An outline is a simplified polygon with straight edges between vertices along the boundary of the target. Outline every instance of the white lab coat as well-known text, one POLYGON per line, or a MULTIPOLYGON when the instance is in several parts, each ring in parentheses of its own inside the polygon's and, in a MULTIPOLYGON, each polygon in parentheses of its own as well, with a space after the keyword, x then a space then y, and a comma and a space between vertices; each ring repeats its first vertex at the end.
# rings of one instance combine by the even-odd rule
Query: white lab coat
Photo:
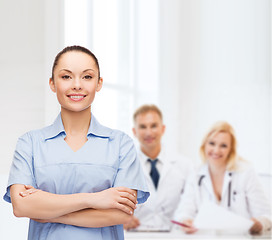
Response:
POLYGON ((137 230, 158 229, 164 230, 170 228, 171 224, 171 220, 175 210, 178 205, 185 183, 187 177, 189 172, 193 170, 192 165, 186 158, 181 155, 166 150, 163 147, 158 157, 158 159, 164 163, 160 167, 160 178, 158 184, 157 191, 154 186, 154 185, 150 176, 150 168, 148 169, 145 164, 148 157, 141 152, 140 150, 138 151, 141 164, 143 168, 147 183, 149 188, 150 194, 148 201, 143 204, 138 205, 136 210, 134 212, 134 216, 138 218, 140 222, 140 225, 137 230))
POLYGON ((179 205, 174 217, 175 220, 182 221, 186 219, 194 219, 201 204, 205 200, 211 201, 239 215, 249 218, 253 217, 257 219, 262 223, 264 230, 271 228, 271 211, 270 204, 267 199, 258 178, 257 174, 247 161, 239 161, 238 167, 236 171, 226 171, 225 174, 221 198, 221 202, 218 202, 213 190, 211 179, 208 169, 208 165, 205 165, 190 175, 186 184, 183 198, 179 205), (200 184, 200 178, 202 179, 200 184))

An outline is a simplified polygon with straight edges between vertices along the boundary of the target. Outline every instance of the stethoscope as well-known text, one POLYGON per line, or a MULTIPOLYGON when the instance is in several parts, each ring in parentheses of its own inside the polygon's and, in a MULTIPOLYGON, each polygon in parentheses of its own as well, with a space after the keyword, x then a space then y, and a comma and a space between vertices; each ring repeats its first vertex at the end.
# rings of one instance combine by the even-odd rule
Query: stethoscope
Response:
MULTIPOLYGON (((229 175, 231 178, 230 182, 229 180, 228 191, 228 207, 232 206, 231 205, 231 197, 232 181, 232 173, 229 173, 229 175)), ((198 186, 200 187, 203 179, 205 176, 206 175, 201 175, 198 182, 198 186)), ((236 195, 236 191, 233 191, 233 194, 236 195)))

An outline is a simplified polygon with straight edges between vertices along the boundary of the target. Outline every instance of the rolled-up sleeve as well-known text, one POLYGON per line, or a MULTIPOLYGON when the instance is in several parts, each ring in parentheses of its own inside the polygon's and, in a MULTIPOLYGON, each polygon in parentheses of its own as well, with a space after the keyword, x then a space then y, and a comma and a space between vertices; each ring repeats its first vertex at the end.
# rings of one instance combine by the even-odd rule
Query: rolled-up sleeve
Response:
POLYGON ((19 138, 17 142, 16 148, 14 154, 13 161, 11 166, 7 188, 6 192, 4 196, 4 200, 8 202, 11 202, 10 195, 10 186, 14 184, 18 184, 31 185, 35 187, 35 183, 33 171, 32 156, 32 141, 29 133, 26 133, 26 134, 19 138))
POLYGON ((139 159, 138 159, 136 150, 132 139, 128 135, 124 134, 121 140, 119 160, 120 162, 117 174, 114 183, 114 187, 122 186, 137 190, 137 199, 139 204, 144 203, 150 195, 140 163, 139 159))
POLYGON ((271 205, 269 202, 261 185, 259 177, 258 177, 256 172, 251 166, 245 173, 246 185, 246 189, 245 189, 248 206, 248 209, 252 217, 256 218, 257 219, 262 223, 264 230, 272 229, 271 228, 272 224, 271 219, 271 205))
POLYGON ((197 213, 198 209, 197 199, 198 189, 199 191, 196 181, 196 174, 193 170, 188 177, 187 181, 186 182, 183 195, 175 212, 174 216, 174 220, 180 221, 181 222, 185 220, 191 219, 192 220, 194 219, 197 213))

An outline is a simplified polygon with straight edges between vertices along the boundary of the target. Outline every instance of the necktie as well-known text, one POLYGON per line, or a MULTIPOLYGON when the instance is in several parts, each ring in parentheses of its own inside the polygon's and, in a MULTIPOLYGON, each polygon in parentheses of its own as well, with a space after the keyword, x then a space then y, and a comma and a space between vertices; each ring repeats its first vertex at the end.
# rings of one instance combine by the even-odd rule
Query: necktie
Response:
POLYGON ((155 187, 157 190, 157 187, 159 179, 160 175, 159 177, 159 173, 156 167, 156 162, 157 164, 158 159, 153 160, 149 159, 148 160, 151 164, 151 168, 150 175, 153 181, 155 187))

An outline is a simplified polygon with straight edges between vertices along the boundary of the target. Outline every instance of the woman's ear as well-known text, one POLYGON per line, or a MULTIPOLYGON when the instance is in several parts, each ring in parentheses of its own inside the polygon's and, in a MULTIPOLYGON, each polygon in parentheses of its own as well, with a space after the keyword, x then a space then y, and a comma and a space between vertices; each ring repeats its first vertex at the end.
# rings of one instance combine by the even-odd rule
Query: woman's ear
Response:
POLYGON ((99 80, 98 81, 98 83, 96 88, 96 92, 99 92, 101 90, 103 83, 103 79, 101 76, 99 80))
POLYGON ((51 90, 55 93, 56 91, 54 80, 51 78, 49 80, 49 85, 51 90))

